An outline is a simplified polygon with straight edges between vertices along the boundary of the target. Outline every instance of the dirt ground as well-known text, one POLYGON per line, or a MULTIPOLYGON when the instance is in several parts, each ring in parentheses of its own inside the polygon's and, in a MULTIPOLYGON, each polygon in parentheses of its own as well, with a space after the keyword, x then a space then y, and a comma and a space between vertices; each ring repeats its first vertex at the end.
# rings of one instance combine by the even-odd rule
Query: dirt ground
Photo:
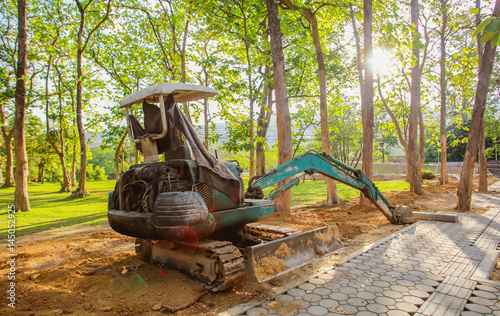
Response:
POLYGON ((499 281, 500 281, 500 260, 499 258, 490 276, 490 280, 499 281))
MULTIPOLYGON (((320 270, 336 264, 345 256, 390 234, 398 232, 403 226, 392 225, 373 205, 357 205, 357 198, 333 208, 319 204, 308 207, 297 208, 290 214, 276 214, 262 221, 267 224, 292 227, 303 231, 333 223, 339 223, 345 249, 321 262, 307 266, 267 283, 261 284, 240 283, 233 288, 217 293, 207 291, 188 276, 175 270, 142 261, 134 254, 134 239, 110 231, 79 234, 74 235, 74 230, 68 229, 66 237, 61 233, 53 239, 35 241, 27 238, 17 245, 15 292, 17 300, 15 312, 19 315, 60 315, 64 314, 83 315, 156 315, 160 314, 191 315, 198 314, 213 315, 244 302, 271 297, 276 289, 288 283, 304 279, 320 270)), ((456 193, 457 181, 445 186, 426 188, 424 195, 419 196, 406 192, 389 192, 384 194, 393 205, 409 205, 413 211, 453 211, 456 204, 456 193)), ((0 315, 12 314, 12 308, 6 308, 9 284, 6 277, 1 277, 0 288, 4 289, 0 311, 0 315)), ((6 276, 9 268, 7 252, 3 246, 0 255, 0 275, 6 276)), ((486 209, 472 209, 476 213, 484 213, 486 209)))

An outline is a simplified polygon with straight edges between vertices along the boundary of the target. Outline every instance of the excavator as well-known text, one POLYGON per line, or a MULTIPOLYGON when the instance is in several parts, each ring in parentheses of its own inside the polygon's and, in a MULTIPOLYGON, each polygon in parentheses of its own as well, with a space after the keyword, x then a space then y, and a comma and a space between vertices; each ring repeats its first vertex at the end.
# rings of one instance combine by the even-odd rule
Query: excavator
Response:
POLYGON ((116 232, 136 238, 136 253, 144 260, 163 264, 187 272, 211 291, 220 291, 231 287, 246 276, 248 281, 264 282, 342 249, 343 245, 337 223, 306 232, 301 232, 291 228, 261 224, 257 221, 276 212, 273 200, 285 191, 298 184, 303 177, 318 173, 360 190, 384 215, 393 224, 411 223, 419 219, 456 221, 456 217, 429 213, 415 213, 406 206, 392 206, 375 185, 361 172, 323 153, 309 151, 288 161, 265 174, 252 177, 245 192, 241 169, 237 161, 219 161, 206 150, 193 128, 176 103, 200 100, 214 96, 218 93, 214 88, 180 83, 161 83, 133 93, 125 98, 119 105, 125 109, 129 138, 141 152, 144 158, 142 163, 132 166, 119 177, 114 191, 110 192, 108 200, 108 222, 116 232), (265 199, 263 190, 283 181, 289 181, 276 189, 265 199), (137 117, 133 114, 140 113, 142 103, 142 115, 137 117))

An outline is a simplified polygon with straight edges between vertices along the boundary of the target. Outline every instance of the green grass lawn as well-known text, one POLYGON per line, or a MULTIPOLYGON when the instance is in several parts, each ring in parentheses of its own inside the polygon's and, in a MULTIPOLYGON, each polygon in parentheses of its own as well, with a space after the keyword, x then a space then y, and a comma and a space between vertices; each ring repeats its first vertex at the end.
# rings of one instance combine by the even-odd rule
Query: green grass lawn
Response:
MULTIPOLYGON (((91 181, 87 183, 90 196, 79 199, 73 199, 68 192, 60 193, 60 183, 47 183, 43 184, 35 183, 30 184, 28 188, 31 208, 31 212, 16 212, 16 236, 28 235, 37 232, 47 231, 52 229, 80 224, 99 225, 107 220, 106 214, 108 193, 114 189, 115 183, 114 179, 106 181, 91 181)), ((318 181, 308 180, 292 188, 292 205, 307 205, 325 200, 326 186, 325 181, 318 181)), ((7 231, 7 206, 13 203, 14 188, 2 188, 0 192, 0 242, 6 241, 7 231)), ((409 184, 405 181, 376 181, 375 183, 382 192, 394 190, 409 190, 409 184)), ((337 182, 338 193, 341 199, 346 200, 359 195, 359 191, 337 182)), ((263 191, 267 197, 272 188, 268 188, 263 191)), ((246 187, 249 179, 244 179, 246 187)))
MULTIPOLYGON (((60 188, 60 183, 44 183, 46 184, 33 183, 29 184, 28 190, 31 210, 28 212, 16 212, 16 236, 28 235, 37 232, 50 230, 56 228, 80 224, 84 224, 97 225, 108 220, 106 215, 108 192, 113 190, 115 185, 115 181, 91 181, 87 182, 87 188, 90 194, 87 198, 75 199, 71 198, 69 192, 59 192, 60 188)), ((0 203, 1 207, 0 214, 0 242, 4 242, 7 232, 7 206, 13 203, 14 188, 2 188, 0 191, 0 203)))
MULTIPOLYGON (((326 181, 321 181, 307 180, 304 182, 301 181, 299 185, 292 187, 291 191, 292 193, 292 200, 291 202, 292 206, 302 205, 306 206, 315 203, 320 202, 325 200, 326 188, 326 181)), ((409 190, 409 183, 405 181, 374 181, 375 184, 381 192, 407 190, 409 190)), ((360 195, 360 191, 343 184, 336 182, 338 195, 343 200, 349 200, 360 195)), ((267 188, 263 190, 266 198, 273 189, 274 188, 267 188)))

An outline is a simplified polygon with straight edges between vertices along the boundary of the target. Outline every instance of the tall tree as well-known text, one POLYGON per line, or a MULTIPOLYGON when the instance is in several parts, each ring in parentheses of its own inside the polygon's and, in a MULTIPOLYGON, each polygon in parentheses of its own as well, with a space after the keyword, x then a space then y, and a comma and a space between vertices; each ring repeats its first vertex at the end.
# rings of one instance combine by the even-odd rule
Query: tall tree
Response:
POLYGON ((0 100, 0 127, 3 140, 5 148, 6 159, 5 172, 5 181, 2 187, 10 187, 14 185, 13 164, 13 158, 12 141, 14 134, 14 128, 11 127, 9 123, 9 116, 11 116, 6 109, 7 105, 5 100, 0 100))
POLYGON ((84 75, 83 74, 83 55, 87 49, 88 45, 94 34, 108 18, 111 8, 111 0, 108 0, 105 10, 106 10, 104 16, 100 18, 93 28, 86 34, 83 33, 87 30, 86 23, 88 22, 87 15, 96 11, 90 11, 89 5, 90 6, 94 0, 88 0, 86 4, 82 4, 79 0, 75 0, 77 5, 80 18, 77 39, 77 85, 76 108, 77 123, 80 142, 80 170, 78 188, 72 192, 72 197, 78 198, 88 195, 86 187, 87 147, 85 129, 83 121, 83 103, 82 99, 84 75))
MULTIPOLYGON (((249 176, 255 175, 255 146, 262 148, 259 144, 266 140, 263 135, 261 111, 257 110, 257 106, 267 108, 265 96, 270 75, 266 70, 270 62, 270 58, 266 18, 266 12, 261 2, 254 0, 232 0, 230 1, 200 1, 203 9, 213 11, 212 15, 207 16, 207 23, 215 32, 218 36, 219 46, 229 44, 219 57, 220 68, 229 76, 224 84, 214 82, 215 86, 222 86, 225 90, 230 89, 233 95, 229 97, 225 95, 217 97, 220 109, 219 114, 226 124, 227 135, 229 139, 223 146, 224 150, 232 152, 248 151, 249 161, 249 176), (237 82, 233 82, 233 76, 227 67, 235 69, 241 78, 237 82)), ((262 155, 257 158, 259 164, 261 162, 262 155)))
MULTIPOLYGON (((488 191, 487 176, 486 156, 485 139, 485 125, 483 119, 481 126, 481 131, 479 143, 479 180, 478 191, 485 193, 488 191)), ((480 34, 477 34, 476 38, 478 54, 479 70, 481 66, 482 53, 483 54, 480 34)), ((476 7, 477 11, 475 20, 477 28, 481 21, 481 0, 476 0, 476 7)))
POLYGON ((409 119, 409 130, 408 149, 409 151, 407 164, 409 164, 409 173, 410 191, 419 194, 423 194, 421 181, 418 173, 417 158, 417 137, 418 117, 418 113, 420 105, 420 79, 419 48, 419 34, 418 29, 419 19, 419 11, 418 0, 411 0, 410 4, 412 31, 412 59, 411 88, 410 114, 409 119))
POLYGON ((13 163, 14 165, 12 142, 14 135, 13 123, 15 114, 15 85, 17 44, 17 30, 14 26, 17 20, 16 1, 5 1, 0 4, 0 11, 2 23, 0 23, 0 82, 2 89, 0 93, 0 127, 3 140, 3 146, 5 146, 5 161, 5 181, 2 187, 7 187, 14 186, 14 176, 13 163))
MULTIPOLYGON (((285 68, 282 39, 277 0, 266 0, 271 41, 271 52, 273 63, 273 71, 275 91, 278 137, 278 146, 279 164, 283 164, 292 158, 292 142, 291 123, 287 98, 287 92, 285 68)), ((290 212, 290 201, 291 195, 289 190, 277 198, 274 202, 277 211, 281 211, 290 212)))
MULTIPOLYGON (((61 182, 61 192, 69 192, 71 184, 66 161, 66 147, 68 144, 68 140, 65 141, 66 127, 67 123, 65 119, 64 95, 63 86, 64 75, 60 68, 65 66, 58 66, 58 64, 64 65, 67 60, 66 56, 69 55, 69 49, 66 41, 64 25, 65 25, 63 9, 65 10, 61 2, 53 1, 51 6, 43 5, 36 9, 39 13, 33 18, 33 22, 39 29, 33 34, 32 38, 33 46, 36 46, 40 50, 38 54, 38 62, 45 64, 46 77, 45 78, 45 111, 46 133, 47 139, 42 140, 44 145, 48 142, 59 158, 63 178, 61 182), (51 102, 51 96, 57 95, 57 102, 51 102), (55 92, 50 91, 53 86, 57 89, 55 92), (51 127, 51 121, 54 122, 54 131, 51 127)), ((40 162, 45 164, 47 161, 46 156, 41 157, 40 162)), ((40 180, 43 180, 43 168, 39 174, 40 180)))
POLYGON ((15 183, 14 204, 17 211, 30 211, 27 185, 28 187, 29 176, 28 163, 26 151, 25 136, 26 97, 26 92, 27 60, 27 27, 26 0, 18 0, 18 53, 16 75, 15 108, 14 135, 14 143, 16 163, 15 176, 15 183))
MULTIPOLYGON (((230 26, 227 32, 237 39, 243 46, 240 53, 235 52, 238 59, 245 63, 245 71, 248 91, 247 96, 249 107, 249 120, 248 137, 249 159, 249 176, 252 177, 255 173, 255 143, 256 139, 255 126, 255 105, 258 104, 259 95, 265 87, 266 75, 255 71, 255 69, 261 69, 266 63, 269 57, 269 52, 263 52, 261 46, 267 45, 267 38, 266 25, 262 21, 265 15, 264 11, 260 10, 261 6, 259 2, 243 0, 231 0, 231 5, 226 8, 226 4, 222 2, 222 11, 227 17, 231 19, 230 26)), ((264 102, 262 106, 266 106, 264 102)))
MULTIPOLYGON (((408 135, 407 106, 404 102, 403 94, 401 89, 396 89, 392 92, 393 96, 397 101, 393 102, 403 105, 403 108, 395 107, 394 110, 389 106, 388 102, 383 94, 382 89, 381 77, 377 74, 377 88, 380 99, 385 110, 389 116, 392 122, 393 128, 396 132, 399 142, 400 146, 404 149, 406 161, 410 160, 409 159, 408 142, 408 135)), ((408 181, 409 169, 409 165, 407 162, 406 167, 406 171, 407 179, 408 181)), ((388 127, 387 124, 383 124, 383 127, 388 127)))
POLYGON ((383 105, 393 124, 382 123, 381 127, 396 131, 401 145, 405 150, 406 162, 406 175, 408 182, 414 171, 418 179, 420 176, 420 171, 425 159, 425 127, 423 117, 423 107, 420 102, 422 95, 426 95, 427 90, 420 91, 420 82, 428 52, 427 48, 430 40, 427 27, 428 17, 422 17, 422 21, 419 20, 418 3, 411 3, 410 9, 412 16, 409 24, 399 13, 402 7, 392 4, 385 4, 385 11, 393 14, 385 14, 380 18, 389 20, 381 25, 381 31, 389 33, 382 40, 382 45, 393 47, 392 50, 400 64, 398 72, 389 71, 384 75, 378 73, 378 93, 383 105), (384 90, 388 98, 384 97, 382 91, 385 85, 381 80, 382 76, 391 78, 387 81, 393 87, 384 90), (418 31, 418 23, 423 23, 425 44, 421 40, 421 35, 418 31), (421 143, 420 148, 419 158, 417 163, 417 142, 421 143), (411 66, 411 80, 407 74, 407 66, 411 66), (411 38, 400 38, 400 34, 410 34, 411 38), (420 60, 420 50, 423 46, 423 56, 420 60), (417 140, 417 129, 421 131, 417 140), (409 133, 411 124, 413 133, 409 133), (412 151, 409 145, 412 140, 412 151), (410 124, 410 115, 412 120, 410 124))
MULTIPOLYGON (((324 4, 318 4, 319 8, 318 9, 314 9, 304 6, 299 6, 292 3, 291 0, 280 0, 288 8, 295 11, 300 11, 308 23, 316 54, 316 58, 318 73, 320 98, 320 116, 322 140, 322 147, 327 155, 331 155, 331 149, 329 137, 328 114, 326 83, 326 70, 323 49, 321 44, 316 13, 324 4)), ((336 185, 333 179, 327 178, 327 203, 331 205, 340 203, 340 198, 338 197, 336 185)))
POLYGON ((265 67, 264 74, 265 81, 264 94, 261 103, 260 111, 257 120, 257 127, 256 154, 256 175, 266 174, 265 153, 264 147, 265 143, 264 141, 267 134, 268 129, 272 114, 272 110, 273 100, 272 96, 273 92, 273 87, 270 76, 270 68, 267 64, 265 67))
POLYGON ((482 40, 485 44, 479 70, 476 94, 469 131, 469 136, 458 188, 458 200, 457 209, 461 211, 466 211, 470 209, 472 190, 472 181, 474 169, 474 165, 478 151, 481 131, 481 127, 484 115, 486 100, 490 83, 497 43, 492 43, 492 41, 498 41, 500 30, 500 0, 496 0, 492 16, 481 23, 476 30, 477 34, 484 29, 484 33, 482 40))
MULTIPOLYGON (((362 86, 362 115, 363 137, 362 162, 362 170, 366 177, 370 180, 372 179, 373 143, 374 114, 373 103, 373 73, 369 62, 372 57, 372 22, 373 18, 372 7, 372 0, 363 0, 363 17, 364 59, 364 82, 362 86)), ((366 199, 362 193, 360 201, 361 202, 366 199)))
POLYGON ((62 85, 61 81, 63 80, 62 75, 60 71, 56 65, 57 75, 57 86, 58 90, 57 93, 59 109, 58 113, 59 127, 59 131, 58 136, 60 144, 58 146, 52 137, 49 117, 49 106, 50 102, 49 97, 49 77, 51 65, 51 58, 49 58, 49 63, 47 68, 46 89, 46 127, 47 139, 50 144, 58 156, 60 160, 63 177, 61 184, 61 192, 69 192, 71 184, 70 182, 70 178, 66 163, 66 152, 64 134, 65 130, 64 125, 64 117, 62 85))
POLYGON ((31 37, 32 47, 39 49, 37 62, 44 65, 45 79, 45 93, 38 92, 45 97, 45 126, 47 138, 44 143, 48 142, 59 159, 60 164, 51 164, 60 167, 62 175, 61 186, 61 192, 70 192, 71 180, 68 164, 68 154, 76 139, 76 124, 67 117, 75 117, 74 107, 70 107, 67 101, 73 93, 75 81, 74 69, 67 69, 74 66, 72 51, 70 43, 70 35, 73 28, 67 27, 66 19, 71 9, 71 4, 62 2, 58 0, 53 0, 50 7, 44 3, 33 9, 38 13, 32 19, 32 23, 38 27, 31 37))
POLYGON ((447 163, 447 153, 446 120, 446 70, 445 66, 446 62, 446 33, 448 21, 448 13, 449 7, 448 0, 440 0, 441 22, 441 26, 439 35, 440 37, 440 138, 441 160, 440 175, 439 184, 448 184, 447 163))
MULTIPOLYGON (((418 62, 419 67, 418 74, 418 78, 414 79, 418 81, 418 112, 417 110, 418 118, 419 142, 419 149, 417 165, 418 177, 422 180, 421 172, 426 159, 425 148, 426 139, 425 132, 425 124, 423 114, 423 103, 420 99, 424 98, 425 93, 420 87, 422 79, 422 75, 426 60, 427 56, 429 43, 428 24, 429 19, 424 16, 422 19, 426 22, 419 22, 423 24, 423 37, 425 40, 424 49, 422 58, 418 62)), ((419 43, 418 50, 422 44, 420 39, 422 35, 418 32, 418 39, 417 37, 419 43)), ((413 75, 413 69, 412 72, 412 85, 414 80, 413 75)), ((412 93, 414 92, 412 89, 412 93)))

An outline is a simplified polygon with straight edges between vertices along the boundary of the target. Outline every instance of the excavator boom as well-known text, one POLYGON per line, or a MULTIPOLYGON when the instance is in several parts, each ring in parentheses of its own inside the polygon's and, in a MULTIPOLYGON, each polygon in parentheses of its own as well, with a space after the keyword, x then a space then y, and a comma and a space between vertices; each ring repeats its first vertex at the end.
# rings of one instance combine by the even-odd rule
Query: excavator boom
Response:
POLYGON ((294 178, 283 186, 277 188, 270 194, 269 198, 273 199, 293 186, 299 184, 301 178, 306 175, 310 175, 318 173, 354 188, 360 190, 383 214, 393 224, 411 223, 418 219, 437 219, 456 222, 457 220, 456 216, 451 216, 440 214, 437 216, 433 213, 414 213, 406 206, 392 206, 389 202, 372 181, 371 181, 359 170, 355 169, 324 153, 318 153, 314 151, 309 151, 294 158, 263 175, 256 176, 250 179, 248 188, 246 193, 246 197, 259 198, 263 198, 263 189, 271 186, 291 178, 294 178), (301 177, 295 178, 296 174, 304 173, 301 177))

